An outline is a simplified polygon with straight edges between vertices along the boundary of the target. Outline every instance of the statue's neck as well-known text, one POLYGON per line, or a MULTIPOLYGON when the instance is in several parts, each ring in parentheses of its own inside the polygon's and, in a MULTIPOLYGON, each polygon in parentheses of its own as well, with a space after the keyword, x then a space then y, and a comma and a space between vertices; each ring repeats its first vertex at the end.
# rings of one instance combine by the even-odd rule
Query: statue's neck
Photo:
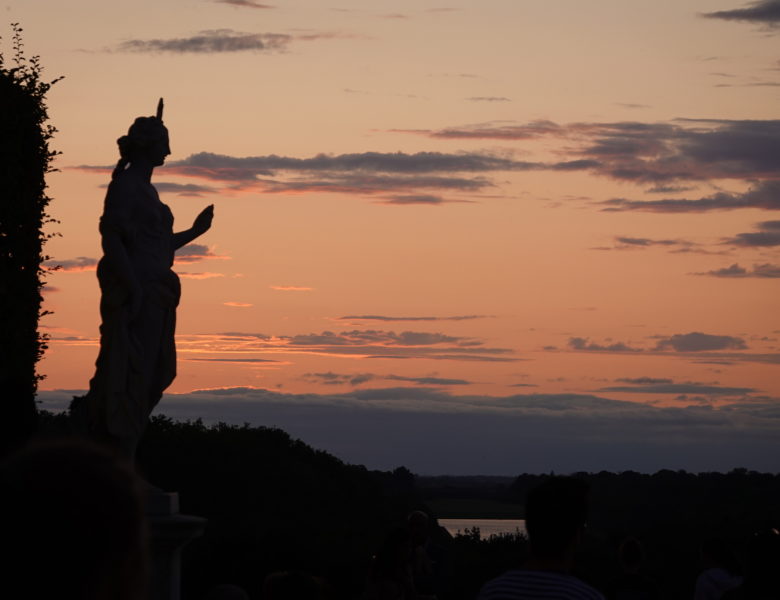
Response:
POLYGON ((142 157, 131 162, 128 170, 132 171, 136 176, 141 178, 146 182, 151 182, 151 177, 155 166, 147 159, 142 157))

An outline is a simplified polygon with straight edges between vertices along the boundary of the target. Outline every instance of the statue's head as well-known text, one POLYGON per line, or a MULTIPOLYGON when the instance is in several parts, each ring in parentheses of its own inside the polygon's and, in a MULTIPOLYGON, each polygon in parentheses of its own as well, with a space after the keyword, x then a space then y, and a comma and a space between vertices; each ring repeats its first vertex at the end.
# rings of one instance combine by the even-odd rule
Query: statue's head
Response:
POLYGON ((163 164, 165 159, 170 153, 168 130, 164 125, 162 120, 163 100, 159 100, 156 116, 146 117, 138 117, 130 127, 127 134, 119 138, 117 142, 122 160, 130 163, 142 156, 150 160, 155 167, 163 164))

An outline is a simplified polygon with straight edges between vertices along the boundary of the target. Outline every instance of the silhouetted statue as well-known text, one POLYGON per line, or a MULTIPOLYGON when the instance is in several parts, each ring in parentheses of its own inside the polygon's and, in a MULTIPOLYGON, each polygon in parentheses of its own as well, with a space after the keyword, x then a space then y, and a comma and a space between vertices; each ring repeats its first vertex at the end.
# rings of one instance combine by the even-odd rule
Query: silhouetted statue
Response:
POLYGON ((156 116, 136 118, 126 135, 117 140, 120 156, 107 191, 100 228, 104 255, 98 265, 97 274, 101 290, 100 349, 88 395, 75 399, 70 408, 74 419, 94 437, 119 448, 122 453, 132 458, 150 414, 176 375, 175 320, 180 294, 180 282, 172 268, 175 251, 210 229, 213 216, 213 205, 208 206, 198 215, 190 229, 174 233, 172 212, 161 201, 151 181, 153 169, 163 164, 170 152, 168 132, 162 121, 163 102, 160 98, 156 116))
POLYGON ((522 568, 509 571, 485 584, 479 594, 478 600, 510 600, 528 598, 558 600, 604 600, 602 594, 570 574, 574 564, 575 550, 583 534, 588 512, 587 494, 588 486, 584 481, 566 477, 551 477, 529 492, 525 508, 526 527, 529 537, 531 558, 522 568))

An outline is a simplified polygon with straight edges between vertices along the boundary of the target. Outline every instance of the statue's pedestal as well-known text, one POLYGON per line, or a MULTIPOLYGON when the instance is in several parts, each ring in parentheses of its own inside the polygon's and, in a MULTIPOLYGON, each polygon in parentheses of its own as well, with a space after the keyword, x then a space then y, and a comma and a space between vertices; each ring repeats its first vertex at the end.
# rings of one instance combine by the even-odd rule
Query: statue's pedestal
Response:
POLYGON ((180 580, 181 550, 184 545, 203 534, 207 521, 203 518, 179 514, 178 494, 160 492, 155 490, 147 495, 146 512, 150 538, 150 577, 149 596, 150 600, 180 600, 181 584, 180 580))

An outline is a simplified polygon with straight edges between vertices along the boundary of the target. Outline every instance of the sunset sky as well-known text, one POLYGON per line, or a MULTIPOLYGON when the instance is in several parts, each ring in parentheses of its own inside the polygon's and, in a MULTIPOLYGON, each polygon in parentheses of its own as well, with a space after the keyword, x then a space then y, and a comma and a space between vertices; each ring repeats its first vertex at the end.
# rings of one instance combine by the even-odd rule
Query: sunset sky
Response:
POLYGON ((94 269, 101 252, 97 225, 110 172, 117 159, 116 140, 137 116, 153 114, 158 97, 164 97, 173 153, 152 179, 183 230, 206 204, 215 204, 214 229, 181 251, 175 267, 183 282, 177 333, 179 374, 157 411, 177 417, 276 426, 349 462, 433 474, 680 468, 691 470, 780 469, 780 1, 700 0, 394 0, 139 0, 125 4, 98 0, 0 0, 2 52, 11 59, 11 22, 22 24, 26 55, 40 55, 48 79, 65 76, 47 96, 59 171, 49 176, 54 237, 46 251, 61 268, 47 277, 45 331, 52 335, 39 396, 44 407, 57 408, 89 383, 98 349, 99 293, 94 269))

